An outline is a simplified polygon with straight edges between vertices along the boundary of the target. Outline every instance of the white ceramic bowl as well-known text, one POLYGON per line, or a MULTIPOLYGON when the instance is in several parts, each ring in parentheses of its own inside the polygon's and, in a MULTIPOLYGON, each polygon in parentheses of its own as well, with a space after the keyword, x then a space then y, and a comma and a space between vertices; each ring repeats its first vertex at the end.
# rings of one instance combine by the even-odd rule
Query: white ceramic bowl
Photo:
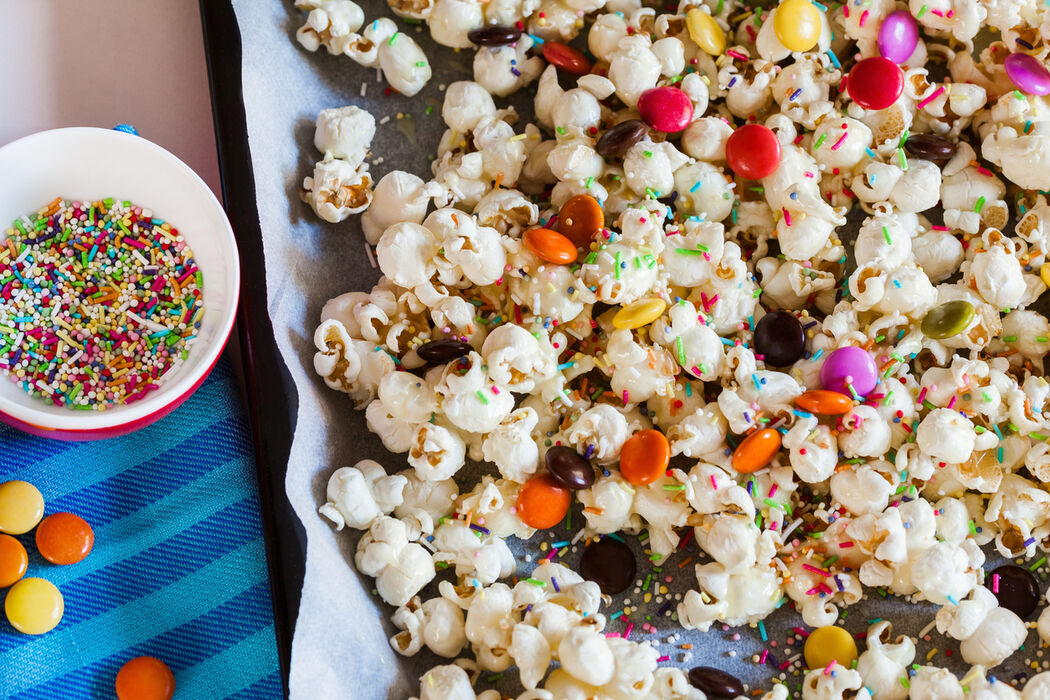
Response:
POLYGON ((96 201, 110 197, 134 202, 178 228, 192 250, 203 277, 203 303, 206 310, 198 335, 185 362, 167 374, 162 385, 140 401, 99 411, 78 411, 56 406, 27 394, 22 388, 0 373, 0 420, 34 434, 73 440, 96 439, 121 435, 154 422, 171 411, 197 389, 213 367, 227 341, 234 322, 240 285, 237 247, 229 221, 211 190, 190 168, 172 154, 144 138, 106 129, 81 127, 51 130, 31 135, 0 147, 0 241, 14 220, 58 198, 96 201))

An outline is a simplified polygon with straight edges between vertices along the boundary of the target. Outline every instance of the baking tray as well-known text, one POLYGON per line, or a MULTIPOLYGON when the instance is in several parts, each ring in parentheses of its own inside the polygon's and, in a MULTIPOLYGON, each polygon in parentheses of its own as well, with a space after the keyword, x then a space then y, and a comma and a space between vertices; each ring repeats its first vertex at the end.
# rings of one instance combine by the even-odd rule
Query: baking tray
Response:
POLYGON ((242 271, 238 331, 255 451, 261 509, 279 657, 284 695, 288 695, 291 644, 304 574, 305 534, 287 498, 284 485, 298 402, 296 388, 278 351, 266 305, 266 285, 261 233, 241 85, 241 38, 231 0, 199 0, 211 93, 223 199, 237 240, 242 271))

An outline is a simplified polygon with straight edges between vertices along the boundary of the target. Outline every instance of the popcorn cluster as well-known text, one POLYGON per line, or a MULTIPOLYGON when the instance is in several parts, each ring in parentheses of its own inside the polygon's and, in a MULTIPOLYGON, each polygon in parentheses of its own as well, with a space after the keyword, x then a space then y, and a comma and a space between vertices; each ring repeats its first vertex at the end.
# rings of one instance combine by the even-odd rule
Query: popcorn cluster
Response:
MULTIPOLYGON (((606 632, 608 599, 596 583, 549 559, 521 577, 506 538, 530 539, 541 528, 525 490, 551 476, 550 447, 567 445, 594 468, 585 488, 573 487, 585 523, 572 542, 645 530, 654 558, 670 556, 687 531, 703 555, 675 617, 687 630, 757 623, 789 601, 809 627, 829 627, 870 588, 942 606, 934 623, 973 668, 964 678, 916 661, 915 643, 876 621, 855 664, 836 658, 804 675, 801 698, 1046 698, 1050 674, 1032 676, 1021 692, 985 673, 1019 651, 1030 627, 985 584, 985 544, 1004 557, 1038 559, 1050 551, 1050 385, 1044 376, 1050 321, 1030 307, 1048 290, 1050 230, 1050 74, 1018 73, 1016 55, 1044 60, 1050 40, 1050 10, 1032 3, 854 0, 835 6, 789 0, 765 11, 734 0, 683 0, 675 12, 662 12, 632 0, 391 0, 398 16, 426 22, 436 42, 456 49, 477 45, 473 80, 448 84, 441 116, 446 125, 429 180, 394 169, 373 186, 363 161, 376 127, 371 116, 354 106, 320 113, 315 144, 326 155, 304 186, 304 199, 328 222, 357 213, 384 277, 370 292, 349 292, 324 305, 313 366, 329 387, 348 394, 390 453, 404 454, 407 468, 393 476, 371 460, 334 472, 322 516, 362 531, 355 562, 395 611, 393 648, 407 656, 425 649, 453 661, 422 676, 419 698, 499 698, 473 689, 479 675, 516 666, 527 698, 705 698, 651 646, 606 632), (494 101, 536 81, 533 122, 494 101), (896 90, 849 83, 851 71, 875 58, 896 90), (492 473, 461 494, 453 478, 469 459, 494 465, 492 473), (896 22, 915 29, 901 61, 882 58, 898 48, 879 29, 896 22), (675 463, 636 445, 655 429, 675 463), (973 39, 982 28, 1001 35, 974 60, 973 39), (426 601, 421 591, 445 568, 454 574, 426 601), (563 45, 587 28, 589 58, 563 45), (845 348, 866 358, 837 377, 845 348)), ((381 18, 358 36, 364 14, 349 0, 302 1, 311 15, 298 40, 381 67, 394 88, 411 95, 424 84, 414 43, 381 18)), ((1032 625, 1050 645, 1050 607, 1032 625)), ((764 698, 784 700, 789 690, 779 683, 764 698)))

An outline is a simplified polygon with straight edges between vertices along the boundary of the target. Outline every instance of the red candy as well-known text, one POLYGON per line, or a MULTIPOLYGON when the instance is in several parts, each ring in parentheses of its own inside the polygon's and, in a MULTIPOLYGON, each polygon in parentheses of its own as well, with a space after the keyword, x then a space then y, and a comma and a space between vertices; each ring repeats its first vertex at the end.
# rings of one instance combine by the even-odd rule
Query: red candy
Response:
POLYGON ((902 94, 904 82, 903 73, 898 65, 883 56, 874 56, 859 61, 849 73, 846 89, 851 98, 864 109, 873 110, 880 110, 891 106, 902 94))
POLYGON ((729 137, 726 144, 726 158, 731 169, 744 178, 756 180, 768 176, 776 170, 781 158, 781 147, 776 135, 768 128, 762 125, 751 123, 736 129, 729 137))
POLYGON ((565 44, 547 41, 543 44, 542 49, 543 56, 548 62, 560 69, 572 74, 581 75, 587 74, 591 68, 591 63, 581 52, 565 44))
POLYGON ((674 133, 683 130, 692 120, 694 109, 693 101, 679 88, 667 86, 648 89, 640 95, 637 107, 642 120, 651 127, 666 133, 674 133))

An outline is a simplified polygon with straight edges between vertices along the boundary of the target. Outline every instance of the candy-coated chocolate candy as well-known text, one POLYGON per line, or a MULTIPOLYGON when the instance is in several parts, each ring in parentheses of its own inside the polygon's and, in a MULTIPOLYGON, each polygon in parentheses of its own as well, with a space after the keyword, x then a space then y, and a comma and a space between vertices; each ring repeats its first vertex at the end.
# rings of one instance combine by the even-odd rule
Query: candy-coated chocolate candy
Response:
POLYGON ((804 656, 807 668, 812 669, 824 669, 833 661, 848 669, 858 655, 855 641, 850 633, 840 627, 834 626, 825 626, 814 630, 806 640, 804 647, 804 656))
POLYGON ((559 211, 557 223, 558 231, 565 236, 578 247, 586 248, 603 228, 604 224, 604 214, 601 207, 595 198, 586 194, 579 194, 570 198, 564 203, 559 211))
POLYGON ((732 456, 732 463, 735 470, 742 473, 752 473, 764 467, 775 457, 781 446, 781 435, 776 429, 765 428, 748 435, 737 447, 732 456))
POLYGON ((1039 96, 1050 94, 1050 72, 1043 63, 1031 55, 1020 53, 1012 53, 1004 60, 1004 67, 1007 75, 1014 84, 1021 92, 1032 95, 1039 96))
POLYGON ((610 537, 603 538, 587 546, 582 556, 580 564, 580 574, 584 579, 597 583, 603 594, 614 595, 625 591, 634 581, 638 569, 634 554, 626 544, 610 537))
POLYGON ((1050 263, 1044 263, 1040 269, 1040 276, 1042 280, 1046 285, 1050 286, 1050 263))
POLYGON ((663 433, 654 429, 646 429, 633 434, 623 445, 620 458, 620 472, 627 481, 635 485, 645 485, 655 481, 665 474, 669 464, 670 454, 670 445, 663 433))
POLYGON ((854 403, 852 398, 836 391, 822 390, 810 390, 795 398, 795 403, 801 410, 820 415, 840 415, 846 413, 853 408, 854 403))
POLYGON ((0 588, 5 588, 14 584, 25 575, 28 565, 28 556, 25 548, 19 541, 9 535, 0 534, 0 588))
POLYGON ((882 56, 898 64, 904 63, 914 52, 919 40, 919 30, 917 20, 906 10, 896 10, 885 18, 880 26, 878 36, 878 46, 882 56))
POLYGON ((576 246, 565 236, 555 231, 544 228, 537 228, 526 231, 522 237, 526 247, 543 260, 549 263, 567 265, 575 261, 577 257, 576 246))
POLYGON ((92 528, 82 517, 69 513, 55 513, 44 519, 36 530, 35 537, 38 550, 43 557, 52 563, 59 565, 70 565, 82 561, 91 552, 94 542, 94 534, 92 528))
POLYGON ((473 349, 470 344, 462 341, 447 339, 440 339, 427 342, 416 348, 417 355, 427 363, 436 364, 444 364, 469 354, 473 349))
POLYGON ((702 50, 712 56, 720 56, 726 50, 726 39, 724 31, 711 15, 698 8, 692 8, 686 14, 686 27, 690 37, 702 50))
POLYGON ((470 30, 467 35, 470 42, 480 46, 500 46, 512 44, 521 37, 522 31, 514 27, 495 25, 490 25, 470 30))
POLYGON ((1037 608, 1040 598, 1040 587, 1034 575, 1026 568, 1011 564, 999 567, 986 576, 984 585, 993 592, 1000 606, 1010 610, 1024 620, 1037 608))
POLYGON ((571 503, 571 492, 550 474, 544 473, 532 477, 520 487, 516 503, 517 515, 528 526, 537 529, 545 529, 556 526, 567 514, 571 503))
POLYGON ((688 678, 691 685, 700 690, 708 697, 723 698, 734 698, 744 695, 745 691, 743 684, 738 678, 722 670, 710 667, 694 667, 688 671, 688 678))
POLYGON ((648 125, 637 119, 631 119, 619 123, 606 130, 595 144, 595 149, 598 154, 607 158, 621 156, 648 133, 648 125))
POLYGON ((24 578, 13 585, 8 592, 5 601, 5 612, 11 625, 17 630, 25 634, 36 635, 44 634, 55 628, 61 620, 64 610, 64 600, 59 590, 50 582, 40 578, 24 578))
POLYGON ((805 348, 805 336, 803 327, 797 317, 786 311, 775 311, 765 315, 756 323, 753 342, 755 351, 764 356, 764 362, 771 367, 784 367, 792 364, 802 356, 805 348))
POLYGON ((934 134, 916 134, 908 137, 904 145, 906 151, 919 158, 934 162, 941 162, 949 160, 956 152, 958 146, 950 140, 942 136, 934 134))
POLYGON ((639 98, 637 108, 643 121, 654 129, 667 133, 673 133, 678 132, 686 128, 692 120, 694 108, 692 100, 679 88, 671 86, 662 86, 646 90, 639 98))
POLYGON ((44 500, 38 489, 28 482, 14 480, 0 484, 0 532, 17 535, 26 533, 39 523, 44 513, 44 500))
POLYGON ((849 74, 846 86, 847 92, 855 103, 868 110, 882 110, 894 104, 903 91, 904 80, 901 68, 894 62, 881 56, 873 56, 860 60, 853 68, 849 74))
POLYGON ((764 125, 752 123, 736 128, 726 141, 726 156, 728 164, 734 172, 744 178, 756 180, 766 177, 776 170, 781 160, 781 147, 775 133, 764 125))
POLYGON ((860 396, 865 396, 875 388, 878 376, 875 362, 870 353, 858 347, 848 346, 832 351, 826 358, 821 368, 821 381, 825 389, 837 391, 848 396, 853 396, 848 385, 860 396))
POLYGON ((969 325, 975 315, 975 308, 970 302, 963 300, 952 300, 935 307, 926 314, 921 324, 922 333, 931 339, 946 339, 959 334, 969 325))
POLYGON ((587 489, 595 482, 594 468, 587 459, 580 455, 572 448, 565 445, 555 445, 546 452, 545 461, 548 472, 559 482, 566 487, 574 490, 587 489))
POLYGON ((143 656, 129 660, 118 672, 115 685, 118 700, 171 700, 175 690, 175 681, 172 671, 165 663, 156 658, 143 656))
POLYGON ((633 329, 645 326, 659 318, 666 308, 667 304, 662 299, 654 298, 637 301, 621 308, 613 317, 613 326, 618 329, 633 329))
POLYGON ((783 46, 793 52, 803 52, 812 49, 818 42, 822 28, 819 10, 808 0, 784 0, 776 9, 774 13, 774 32, 783 46))
POLYGON ((583 75, 589 72, 591 68, 591 63, 580 51, 562 43, 547 41, 542 46, 542 52, 545 59, 554 66, 572 74, 583 75))

